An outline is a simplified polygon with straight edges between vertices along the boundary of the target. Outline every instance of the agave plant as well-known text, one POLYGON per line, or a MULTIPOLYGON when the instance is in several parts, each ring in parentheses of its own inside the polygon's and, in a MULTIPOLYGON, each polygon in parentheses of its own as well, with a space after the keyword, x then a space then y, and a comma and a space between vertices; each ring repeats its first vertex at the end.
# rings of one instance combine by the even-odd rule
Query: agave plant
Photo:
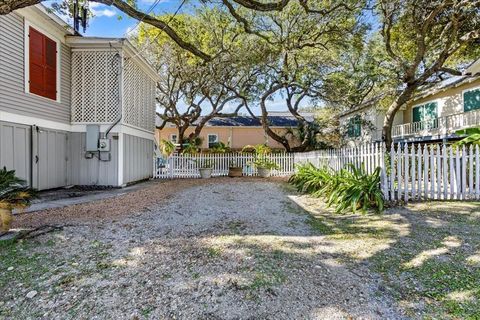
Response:
POLYGON ((335 173, 330 168, 317 168, 310 163, 308 163, 297 167, 297 172, 288 181, 296 187, 298 191, 310 194, 317 197, 324 197, 329 206, 334 206, 337 213, 343 213, 349 209, 354 213, 359 209, 364 212, 371 208, 381 212, 384 206, 383 194, 380 187, 380 168, 378 168, 371 174, 367 173, 363 165, 359 168, 353 165, 349 165, 345 168, 335 173))
POLYGON ((342 213, 350 209, 354 214, 358 209, 363 213, 372 208, 378 212, 382 212, 384 208, 384 202, 383 193, 380 187, 380 176, 381 168, 377 167, 372 174, 367 173, 363 164, 359 167, 357 167, 351 164, 347 166, 350 170, 342 170, 339 176, 339 182, 337 186, 331 190, 330 196, 328 200, 328 205, 334 205, 337 213, 342 213))
POLYGON ((290 177, 289 182, 295 186, 298 191, 311 194, 315 196, 321 196, 321 190, 325 188, 329 184, 331 180, 333 175, 332 171, 327 168, 317 168, 309 162, 298 166, 297 167, 296 173, 290 177))
POLYGON ((16 177, 14 170, 7 170, 5 167, 0 170, 0 231, 8 231, 11 223, 12 217, 11 211, 14 209, 22 209, 30 205, 31 200, 34 196, 34 191, 27 186, 26 181, 16 177))

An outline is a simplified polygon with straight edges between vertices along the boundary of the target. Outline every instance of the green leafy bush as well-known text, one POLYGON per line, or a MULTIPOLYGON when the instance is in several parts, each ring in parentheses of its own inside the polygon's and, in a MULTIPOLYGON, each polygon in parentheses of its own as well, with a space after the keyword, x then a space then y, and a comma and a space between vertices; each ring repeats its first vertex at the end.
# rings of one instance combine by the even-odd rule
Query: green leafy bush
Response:
POLYGON ((270 159, 264 156, 263 157, 259 157, 255 159, 252 163, 255 167, 259 168, 263 168, 271 170, 274 169, 279 169, 279 165, 277 163, 270 159))
POLYGON ((14 170, 7 170, 4 166, 4 168, 0 170, 0 208, 10 210, 15 208, 20 209, 29 206, 31 200, 35 195, 35 191, 29 188, 26 182, 20 178, 16 177, 14 170))
POLYGON ((334 173, 327 168, 317 168, 310 163, 306 164, 297 166, 297 172, 289 178, 289 182, 296 187, 298 191, 311 194, 315 196, 320 196, 321 192, 333 178, 334 173))
POLYGON ((162 139, 160 143, 161 150, 163 155, 168 156, 169 156, 174 152, 176 147, 175 146, 171 141, 164 139, 162 139))
POLYGON ((337 172, 327 168, 317 168, 310 163, 297 167, 297 173, 290 178, 289 182, 296 187, 298 191, 310 194, 317 197, 324 197, 329 206, 334 206, 337 213, 342 213, 349 211, 354 213, 358 210, 365 214, 369 209, 373 209, 379 212, 383 212, 384 204, 383 194, 380 187, 380 167, 376 168, 372 174, 368 174, 363 165, 359 169, 353 165, 349 165, 345 168, 337 172))
POLYGON ((213 153, 226 153, 231 151, 230 149, 225 143, 221 142, 216 142, 210 149, 210 151, 213 153))

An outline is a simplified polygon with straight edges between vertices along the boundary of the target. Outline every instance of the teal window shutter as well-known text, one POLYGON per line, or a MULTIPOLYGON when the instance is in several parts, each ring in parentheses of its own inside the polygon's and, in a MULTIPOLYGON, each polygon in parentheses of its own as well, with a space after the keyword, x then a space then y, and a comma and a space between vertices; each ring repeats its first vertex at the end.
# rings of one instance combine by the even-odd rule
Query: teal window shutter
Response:
POLYGON ((350 118, 348 123, 347 132, 347 136, 352 138, 355 137, 359 137, 361 134, 361 121, 360 116, 357 115, 357 116, 350 118))
POLYGON ((422 106, 418 106, 413 108, 413 122, 417 122, 422 121, 422 106))
POLYGON ((479 89, 471 90, 466 92, 465 91, 463 96, 464 102, 464 112, 472 111, 475 110, 480 109, 480 88, 479 89))
POLYGON ((361 121, 360 116, 357 116, 355 119, 355 137, 359 137, 361 134, 361 121))

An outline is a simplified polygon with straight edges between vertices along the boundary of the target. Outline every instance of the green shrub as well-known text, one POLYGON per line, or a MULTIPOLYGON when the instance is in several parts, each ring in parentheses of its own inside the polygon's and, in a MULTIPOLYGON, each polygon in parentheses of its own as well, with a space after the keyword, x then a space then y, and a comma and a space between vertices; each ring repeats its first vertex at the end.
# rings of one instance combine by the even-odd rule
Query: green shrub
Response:
POLYGON ((301 165, 297 166, 297 172, 290 177, 289 181, 298 191, 311 194, 315 196, 319 196, 321 194, 321 190, 325 187, 330 183, 333 177, 334 173, 327 168, 317 168, 310 163, 308 163, 301 165))
POLYGON ((5 166, 4 168, 0 170, 0 209, 6 209, 10 210, 15 209, 21 209, 26 207, 30 205, 30 201, 35 195, 35 191, 27 186, 27 182, 17 177, 14 170, 7 170, 5 166))
POLYGON ((307 164, 298 166, 296 174, 291 177, 289 182, 296 187, 298 191, 310 194, 317 197, 324 197, 329 206, 334 206, 337 213, 343 213, 349 210, 355 213, 358 209, 363 213, 370 209, 374 209, 378 212, 383 212, 384 204, 383 194, 380 187, 380 167, 376 168, 372 175, 367 173, 363 165, 359 169, 353 165, 349 165, 345 168, 335 173, 330 168, 317 168, 309 163, 307 164))

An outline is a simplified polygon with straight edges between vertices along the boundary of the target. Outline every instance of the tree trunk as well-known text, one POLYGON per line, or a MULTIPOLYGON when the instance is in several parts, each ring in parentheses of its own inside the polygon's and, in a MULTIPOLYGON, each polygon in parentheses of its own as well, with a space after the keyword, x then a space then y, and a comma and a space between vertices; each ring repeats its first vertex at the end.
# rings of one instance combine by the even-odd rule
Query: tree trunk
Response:
POLYGON ((392 138, 392 129, 394 118, 399 109, 410 100, 415 90, 419 86, 414 84, 415 85, 408 85, 395 100, 389 107, 386 112, 383 126, 382 131, 382 138, 386 145, 387 150, 390 150, 391 145, 393 141, 392 138))
POLYGON ((44 0, 1 0, 0 3, 0 15, 4 15, 8 14, 13 11, 19 9, 30 6, 35 5, 42 2, 44 0))
POLYGON ((183 146, 185 138, 185 135, 186 129, 189 127, 181 126, 179 127, 178 128, 178 137, 177 142, 180 146, 179 152, 183 151, 183 146))
POLYGON ((268 120, 268 112, 266 108, 265 102, 267 98, 278 90, 284 87, 284 86, 280 84, 271 88, 266 92, 263 95, 260 100, 260 105, 262 113, 261 118, 261 123, 264 130, 267 135, 284 146, 287 152, 291 152, 291 148, 287 139, 278 135, 269 127, 268 120))

